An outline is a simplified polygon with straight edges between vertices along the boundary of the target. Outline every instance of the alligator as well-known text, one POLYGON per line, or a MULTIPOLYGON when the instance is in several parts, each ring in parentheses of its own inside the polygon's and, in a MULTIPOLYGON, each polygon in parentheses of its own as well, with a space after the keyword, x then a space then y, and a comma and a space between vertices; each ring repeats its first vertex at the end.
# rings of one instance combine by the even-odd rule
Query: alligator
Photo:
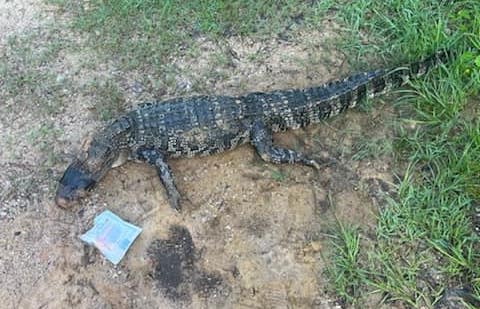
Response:
POLYGON ((208 96, 182 97, 164 101, 143 103, 112 122, 102 130, 93 135, 86 150, 68 166, 59 182, 55 199, 57 205, 64 208, 69 208, 95 186, 110 169, 130 160, 142 161, 154 166, 165 189, 169 204, 175 209, 180 210, 180 195, 175 184, 174 177, 166 161, 169 158, 204 156, 233 149, 241 144, 250 143, 263 160, 272 163, 298 163, 320 170, 320 165, 318 161, 302 153, 275 145, 272 138, 272 133, 306 126, 334 116, 356 105, 367 97, 371 98, 404 85, 412 78, 420 77, 433 67, 449 59, 449 51, 441 50, 422 60, 392 69, 381 69, 354 74, 344 79, 329 82, 317 87, 251 93, 239 96, 208 96))

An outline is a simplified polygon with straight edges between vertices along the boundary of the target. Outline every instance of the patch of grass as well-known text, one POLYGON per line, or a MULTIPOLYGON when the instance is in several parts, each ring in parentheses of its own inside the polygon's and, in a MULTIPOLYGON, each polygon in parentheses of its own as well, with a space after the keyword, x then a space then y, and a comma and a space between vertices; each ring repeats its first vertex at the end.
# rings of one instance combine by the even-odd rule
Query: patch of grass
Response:
POLYGON ((33 127, 26 136, 28 142, 30 143, 43 154, 42 162, 39 162, 43 168, 50 168, 56 163, 57 159, 53 150, 51 146, 52 142, 58 138, 62 133, 62 132, 54 127, 52 123, 47 121, 38 126, 33 127))
POLYGON ((9 212, 15 208, 19 200, 22 209, 39 204, 29 202, 47 193, 45 184, 49 184, 50 190, 56 179, 52 175, 52 168, 59 162, 54 146, 62 132, 54 126, 53 120, 63 108, 64 103, 70 99, 72 94, 72 84, 65 69, 60 64, 58 60, 69 46, 69 38, 62 33, 59 25, 48 24, 40 27, 31 29, 28 33, 20 33, 7 37, 6 43, 0 50, 0 103, 2 110, 0 121, 13 124, 8 136, 4 136, 5 144, 1 151, 6 156, 5 169, 4 173, 13 184, 12 189, 5 201, 16 201, 7 207, 9 212), (11 199, 16 195, 20 199, 11 199), (35 162, 30 162, 32 157, 35 162))
POLYGON ((359 67, 371 66, 372 58, 376 62, 401 63, 407 60, 418 60, 419 56, 429 54, 433 51, 451 44, 458 39, 457 34, 449 32, 449 12, 453 5, 447 1, 429 0, 425 1, 413 0, 402 1, 396 0, 379 1, 373 0, 361 0, 349 5, 338 5, 338 16, 345 25, 343 36, 343 40, 339 42, 339 46, 348 56, 351 65, 359 67))
POLYGON ((115 81, 109 79, 105 80, 93 79, 89 83, 85 85, 83 91, 92 95, 96 97, 95 104, 95 112, 99 119, 104 121, 112 119, 119 115, 124 109, 124 97, 122 92, 115 81))
MULTIPOLYGON (((62 105, 62 97, 67 94, 63 91, 68 87, 68 80, 65 80, 62 76, 51 69, 59 53, 64 47, 65 42, 59 38, 48 40, 42 40, 48 34, 39 32, 26 35, 18 35, 9 38, 6 48, 0 54, 0 74, 2 77, 0 84, 0 90, 3 95, 5 100, 16 98, 22 104, 13 106, 13 108, 21 107, 22 108, 34 109, 44 114, 53 114, 59 111, 62 105)), ((52 33, 52 37, 56 35, 55 30, 51 29, 52 33)))
POLYGON ((237 35, 243 36, 274 37, 291 31, 306 23, 307 25, 319 24, 321 20, 319 16, 324 14, 331 6, 332 1, 309 2, 296 0, 267 1, 241 0, 228 1, 220 0, 209 1, 199 0, 189 1, 167 0, 134 0, 104 1, 97 0, 77 2, 58 0, 50 0, 74 17, 73 28, 89 33, 90 42, 108 55, 116 55, 122 64, 129 68, 143 68, 155 66, 156 72, 161 72, 162 65, 169 62, 169 58, 184 52, 194 46, 194 41, 199 37, 207 37, 213 40, 226 36, 237 35))
POLYGON ((381 242, 375 251, 370 252, 369 257, 369 275, 365 282, 373 290, 371 291, 383 294, 383 302, 401 302, 409 307, 418 308, 426 304, 429 308, 432 305, 430 297, 436 295, 430 291, 426 290, 425 282, 421 281, 422 274, 426 271, 422 265, 429 262, 429 258, 415 252, 413 248, 400 244, 395 245, 391 244, 387 246, 381 242))
POLYGON ((351 159, 354 160, 362 160, 366 158, 377 158, 383 156, 389 155, 393 155, 393 150, 394 150, 392 141, 390 139, 382 138, 383 139, 378 138, 374 139, 363 137, 359 137, 359 138, 354 145, 354 153, 351 159))
POLYGON ((360 263, 360 237, 358 229, 344 226, 341 222, 339 222, 336 236, 332 243, 335 254, 331 256, 332 261, 330 265, 327 269, 327 274, 331 281, 336 294, 344 301, 348 303, 356 304, 358 300, 361 287, 365 284, 366 276, 365 270, 360 263))
MULTIPOLYGON (((479 298, 480 257, 479 236, 475 234, 473 217, 474 205, 478 205, 480 195, 480 122, 476 116, 471 116, 472 111, 478 111, 476 97, 480 91, 480 8, 477 1, 370 1, 362 0, 340 9, 338 16, 346 27, 348 36, 341 44, 349 57, 350 61, 361 68, 373 58, 396 59, 388 62, 402 62, 408 59, 417 59, 440 47, 447 47, 455 51, 456 55, 447 64, 433 71, 424 80, 412 81, 409 90, 400 91, 402 99, 398 105, 408 111, 398 126, 398 135, 392 143, 393 149, 401 161, 408 162, 408 168, 400 173, 397 188, 398 195, 380 210, 376 232, 375 246, 360 247, 360 256, 369 261, 369 265, 359 265, 359 271, 368 274, 363 281, 358 282, 356 289, 364 292, 341 297, 353 304, 361 303, 362 297, 358 295, 374 292, 382 293, 385 301, 398 301, 410 307, 417 308, 424 306, 431 308, 439 301, 444 290, 450 287, 471 287, 475 297, 479 298)), ((348 271, 352 267, 333 261, 338 273, 348 271)), ((374 147, 365 147, 365 151, 360 151, 360 156, 378 150, 374 147)), ((335 245, 337 255, 341 256, 345 253, 335 245)), ((339 238, 344 232, 338 231, 339 238)))

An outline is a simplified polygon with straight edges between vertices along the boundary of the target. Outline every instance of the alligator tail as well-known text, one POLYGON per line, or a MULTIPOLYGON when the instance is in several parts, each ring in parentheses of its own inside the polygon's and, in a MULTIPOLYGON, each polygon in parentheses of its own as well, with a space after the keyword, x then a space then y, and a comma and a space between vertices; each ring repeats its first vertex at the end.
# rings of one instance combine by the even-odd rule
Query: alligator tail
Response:
POLYGON ((317 123, 324 119, 334 116, 356 105, 367 97, 371 98, 405 85, 410 79, 417 78, 425 74, 432 68, 447 61, 450 57, 451 52, 447 50, 442 50, 420 61, 392 69, 382 69, 354 74, 344 79, 329 82, 320 86, 303 89, 282 90, 265 93, 252 93, 240 98, 245 103, 246 115, 254 115, 256 119, 260 117, 276 131, 280 131, 290 128, 297 128, 306 126, 312 123, 317 123))

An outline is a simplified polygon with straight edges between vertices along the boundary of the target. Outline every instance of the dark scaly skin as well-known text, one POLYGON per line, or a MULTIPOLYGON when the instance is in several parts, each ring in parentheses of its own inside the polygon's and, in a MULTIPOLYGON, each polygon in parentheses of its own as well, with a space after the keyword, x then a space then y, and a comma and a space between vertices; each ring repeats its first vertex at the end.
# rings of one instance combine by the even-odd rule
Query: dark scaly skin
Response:
POLYGON ((94 186, 124 153, 128 153, 128 158, 143 161, 156 167, 159 176, 166 189, 169 202, 175 209, 179 209, 180 196, 175 186, 173 176, 165 160, 169 158, 203 156, 230 150, 241 144, 250 143, 263 160, 274 163, 299 163, 319 169, 319 164, 314 160, 292 150, 273 145, 272 133, 306 126, 339 114, 367 97, 373 97, 404 85, 409 79, 423 75, 432 67, 448 59, 448 52, 439 52, 424 60, 391 70, 379 70, 356 74, 345 79, 331 82, 319 87, 251 93, 240 97, 218 96, 197 96, 143 104, 113 122, 95 135, 90 145, 85 158, 76 160, 68 167, 59 183, 55 200, 59 206, 68 207, 94 186))

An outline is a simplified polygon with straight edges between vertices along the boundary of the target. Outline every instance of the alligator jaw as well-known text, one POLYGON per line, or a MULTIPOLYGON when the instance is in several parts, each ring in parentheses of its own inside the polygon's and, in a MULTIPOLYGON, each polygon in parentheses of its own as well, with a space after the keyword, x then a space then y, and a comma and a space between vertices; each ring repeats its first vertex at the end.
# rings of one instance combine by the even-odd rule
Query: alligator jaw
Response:
POLYGON ((82 168, 82 164, 78 161, 74 161, 66 170, 61 179, 58 186, 55 198, 55 202, 59 207, 66 208, 71 208, 75 201, 82 197, 86 195, 86 192, 92 188, 96 183, 95 178, 91 176, 82 168))
POLYGON ((66 208, 71 208, 72 204, 72 201, 69 201, 67 198, 59 196, 57 192, 56 198, 55 196, 55 201, 56 205, 62 208, 68 209, 66 208))
POLYGON ((55 204, 60 207, 66 209, 71 209, 75 205, 78 200, 86 195, 87 191, 83 189, 77 188, 72 188, 72 186, 60 184, 58 186, 55 198, 55 204))

